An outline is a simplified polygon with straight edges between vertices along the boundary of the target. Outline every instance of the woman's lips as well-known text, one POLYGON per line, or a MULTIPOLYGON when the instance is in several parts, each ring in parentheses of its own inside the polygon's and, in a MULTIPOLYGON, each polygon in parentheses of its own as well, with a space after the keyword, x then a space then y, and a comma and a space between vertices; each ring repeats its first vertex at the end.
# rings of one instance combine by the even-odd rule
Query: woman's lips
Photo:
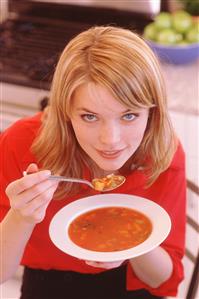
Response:
POLYGON ((100 155, 104 158, 109 159, 115 159, 120 156, 121 152, 122 154, 123 148, 122 150, 110 151, 105 151, 97 150, 100 155))

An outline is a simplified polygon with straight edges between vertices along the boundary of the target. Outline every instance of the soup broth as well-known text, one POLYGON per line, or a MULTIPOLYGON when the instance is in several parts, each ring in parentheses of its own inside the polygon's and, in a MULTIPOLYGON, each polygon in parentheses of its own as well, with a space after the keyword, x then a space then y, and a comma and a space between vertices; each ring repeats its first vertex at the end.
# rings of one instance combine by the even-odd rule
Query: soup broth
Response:
POLYGON ((129 208, 119 207, 105 207, 92 210, 81 215, 74 219, 69 226, 69 235, 72 241, 77 245, 83 248, 94 251, 105 252, 119 251, 131 248, 138 245, 143 242, 148 238, 152 231, 152 224, 149 218, 145 215, 138 211, 129 208))

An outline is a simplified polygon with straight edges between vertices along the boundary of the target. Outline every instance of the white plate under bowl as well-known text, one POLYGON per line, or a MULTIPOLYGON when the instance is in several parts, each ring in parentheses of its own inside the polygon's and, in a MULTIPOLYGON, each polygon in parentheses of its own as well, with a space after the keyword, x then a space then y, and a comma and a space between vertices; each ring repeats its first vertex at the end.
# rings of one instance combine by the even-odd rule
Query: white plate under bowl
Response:
POLYGON ((85 260, 104 262, 110 262, 124 260, 138 256, 148 252, 163 242, 169 234, 171 227, 171 222, 168 214, 161 206, 150 200, 136 196, 124 194, 101 194, 79 199, 67 205, 57 212, 50 223, 49 232, 50 237, 55 246, 65 253, 77 258, 85 260), (78 246, 71 240, 68 234, 68 228, 71 222, 78 216, 93 209, 101 208, 104 207, 122 207, 131 208, 144 214, 151 220, 153 228, 151 234, 144 242, 132 248, 120 251, 108 252, 101 252, 88 250, 78 246))

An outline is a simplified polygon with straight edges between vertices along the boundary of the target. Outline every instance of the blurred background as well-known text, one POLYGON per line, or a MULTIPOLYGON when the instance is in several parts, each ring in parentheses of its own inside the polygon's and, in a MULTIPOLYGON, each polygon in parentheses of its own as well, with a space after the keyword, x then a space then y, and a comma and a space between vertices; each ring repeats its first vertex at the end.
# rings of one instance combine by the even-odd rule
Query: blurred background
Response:
MULTIPOLYGON (((153 22, 161 12, 174 13, 179 10, 183 10, 189 13, 198 27, 199 0, 117 0, 113 1, 105 0, 45 0, 41 1, 17 0, 1 0, 0 13, 0 67, 1 131, 4 130, 21 117, 29 116, 42 109, 47 105, 51 81, 56 63, 60 54, 68 41, 78 33, 94 25, 116 25, 128 28, 142 35, 147 25, 153 22)), ((185 271, 185 279, 180 286, 177 298, 182 299, 194 299, 199 298, 197 287, 198 283, 198 268, 196 264, 198 254, 199 232, 199 108, 198 63, 198 42, 194 40, 191 45, 183 45, 183 50, 179 49, 177 56, 189 48, 197 48, 197 55, 192 58, 192 52, 188 52, 188 61, 183 60, 184 55, 177 64, 164 50, 171 44, 160 45, 163 56, 159 56, 167 89, 169 110, 173 124, 186 152, 187 159, 186 163, 187 171, 187 192, 188 196, 187 213, 186 255, 184 259, 185 271), (190 289, 195 290, 191 295, 190 289), (196 276, 192 277, 193 271, 196 276)), ((0 298, 4 299, 11 298, 19 298, 22 270, 21 266, 13 278, 1 286, 0 298)))

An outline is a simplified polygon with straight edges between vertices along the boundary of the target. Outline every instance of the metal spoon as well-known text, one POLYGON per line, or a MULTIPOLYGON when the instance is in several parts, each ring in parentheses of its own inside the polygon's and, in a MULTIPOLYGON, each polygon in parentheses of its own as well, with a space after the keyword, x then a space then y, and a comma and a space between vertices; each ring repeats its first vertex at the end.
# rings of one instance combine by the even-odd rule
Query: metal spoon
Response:
MULTIPOLYGON (((72 178, 68 177, 55 175, 50 175, 47 179, 54 180, 69 182, 80 183, 85 184, 98 191, 105 192, 113 190, 117 188, 122 185, 125 181, 126 180, 124 176, 118 175, 113 175, 111 174, 104 178, 100 179, 93 179, 91 183, 90 181, 83 179, 72 178), (115 183, 106 187, 102 188, 102 181, 108 179, 114 179, 112 178, 116 178, 117 184, 115 183)), ((24 176, 29 174, 25 171, 23 173, 24 176)))

